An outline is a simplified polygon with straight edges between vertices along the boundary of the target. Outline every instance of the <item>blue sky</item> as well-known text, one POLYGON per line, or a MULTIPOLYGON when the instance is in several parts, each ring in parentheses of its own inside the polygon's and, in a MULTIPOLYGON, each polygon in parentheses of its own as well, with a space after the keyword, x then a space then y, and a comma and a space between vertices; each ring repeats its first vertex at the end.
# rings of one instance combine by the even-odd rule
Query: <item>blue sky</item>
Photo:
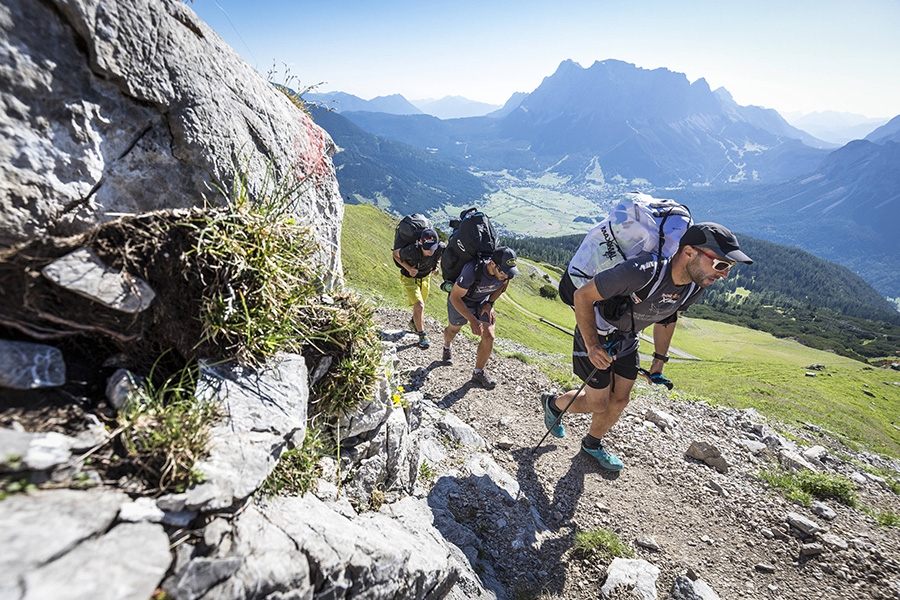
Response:
POLYGON ((318 91, 342 91, 364 98, 400 93, 411 101, 455 95, 493 104, 502 104, 515 92, 531 92, 565 60, 569 58, 588 68, 595 60, 618 59, 649 69, 662 67, 685 74, 691 82, 703 76, 713 89, 725 87, 740 105, 758 105, 788 113, 832 110, 874 117, 892 117, 900 114, 900 0, 651 0, 514 0, 317 0, 196 0, 188 5, 249 63, 265 74, 275 64, 279 84, 286 64, 303 85, 323 83, 318 91))

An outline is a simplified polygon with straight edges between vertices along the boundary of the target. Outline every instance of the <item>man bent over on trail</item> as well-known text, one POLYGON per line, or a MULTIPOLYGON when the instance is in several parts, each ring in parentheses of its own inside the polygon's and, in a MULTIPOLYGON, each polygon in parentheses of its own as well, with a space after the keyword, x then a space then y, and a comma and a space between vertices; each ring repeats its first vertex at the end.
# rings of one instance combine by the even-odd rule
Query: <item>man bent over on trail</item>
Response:
POLYGON ((573 293, 576 324, 573 347, 573 371, 585 384, 581 390, 571 390, 560 396, 544 392, 541 397, 546 426, 555 437, 562 438, 565 432, 559 417, 564 411, 593 414, 589 431, 583 439, 581 449, 594 458, 607 470, 618 471, 624 467, 622 461, 603 446, 602 439, 619 418, 630 399, 631 391, 640 368, 639 348, 639 332, 653 323, 654 353, 650 371, 652 380, 663 382, 662 372, 675 328, 678 314, 698 299, 706 287, 726 276, 737 261, 752 264, 752 260, 740 250, 735 236, 723 226, 713 223, 700 223, 691 226, 685 233, 674 256, 660 259, 655 255, 646 254, 622 262, 595 275, 593 279, 573 293))
POLYGON ((498 382, 484 370, 494 346, 496 319, 494 309, 494 303, 507 289, 510 279, 519 273, 516 255, 512 248, 498 247, 487 261, 475 259, 464 266, 448 296, 448 325, 444 331, 444 344, 442 360, 452 364, 451 344, 464 325, 468 322, 474 335, 480 337, 472 378, 474 382, 488 389, 493 389, 498 382))

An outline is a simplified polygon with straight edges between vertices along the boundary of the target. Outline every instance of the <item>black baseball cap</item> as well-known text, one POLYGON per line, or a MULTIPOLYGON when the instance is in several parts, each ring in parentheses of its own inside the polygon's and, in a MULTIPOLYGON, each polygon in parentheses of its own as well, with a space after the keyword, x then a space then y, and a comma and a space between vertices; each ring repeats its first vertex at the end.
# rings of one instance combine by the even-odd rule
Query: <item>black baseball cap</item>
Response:
POLYGON ((708 248, 723 258, 733 261, 749 264, 754 263, 745 253, 740 250, 737 239, 731 231, 719 224, 711 222, 696 223, 689 227, 679 242, 679 247, 691 246, 708 248))
POLYGON ((519 270, 517 268, 517 258, 515 253, 511 248, 505 247, 498 247, 494 252, 492 256, 492 260, 500 271, 511 277, 519 274, 519 270))
POLYGON ((440 243, 436 231, 431 228, 425 228, 420 235, 421 245, 422 249, 432 251, 436 250, 440 243))

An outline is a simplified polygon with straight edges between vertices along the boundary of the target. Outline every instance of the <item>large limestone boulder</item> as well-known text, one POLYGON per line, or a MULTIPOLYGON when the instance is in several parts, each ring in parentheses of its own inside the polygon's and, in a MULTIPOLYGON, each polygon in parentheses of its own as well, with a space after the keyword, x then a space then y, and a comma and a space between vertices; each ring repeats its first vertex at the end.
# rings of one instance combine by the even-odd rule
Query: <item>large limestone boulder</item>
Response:
POLYGON ((311 224, 322 244, 321 260, 340 276, 339 230, 343 209, 331 158, 336 148, 328 135, 246 63, 181 0, 47 0, 3 0, 0 11, 0 245, 9 245, 47 234, 64 235, 80 233, 119 214, 202 205, 204 193, 210 200, 221 196, 209 183, 230 189, 236 166, 246 169, 251 189, 261 190, 270 160, 276 177, 296 182, 293 209, 299 222, 311 224))

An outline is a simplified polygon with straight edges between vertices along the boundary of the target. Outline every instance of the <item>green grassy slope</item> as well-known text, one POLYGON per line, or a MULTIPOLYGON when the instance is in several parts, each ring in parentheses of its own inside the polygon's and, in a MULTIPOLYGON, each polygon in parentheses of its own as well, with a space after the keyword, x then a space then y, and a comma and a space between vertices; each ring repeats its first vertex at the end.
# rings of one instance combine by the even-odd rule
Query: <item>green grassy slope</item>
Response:
MULTIPOLYGON (((391 253, 397 219, 370 204, 346 205, 342 231, 342 260, 344 275, 348 285, 361 296, 381 305, 399 308, 407 308, 406 298, 400 286, 399 269, 394 265, 391 253)), ((446 322, 445 294, 438 289, 442 280, 435 274, 432 278, 431 294, 426 303, 426 314, 446 322)))
MULTIPOLYGON (((676 393, 685 398, 740 408, 754 407, 761 413, 787 422, 808 421, 842 436, 848 444, 857 445, 894 456, 900 456, 900 389, 900 372, 873 368, 857 361, 807 347, 762 332, 714 321, 682 318, 672 344, 701 360, 672 360, 665 372, 676 384, 676 393), (807 367, 818 363, 827 366, 814 377, 807 377, 807 367)), ((540 297, 538 291, 546 282, 542 272, 552 273, 553 267, 522 260, 520 264, 522 275, 514 278, 507 295, 497 303, 498 335, 552 356, 540 363, 550 376, 560 382, 571 381, 570 365, 571 335, 540 321, 541 317, 570 331, 574 324, 574 313, 560 301, 540 297)), ((396 220, 371 205, 346 205, 342 241, 342 257, 347 284, 359 294, 379 304, 401 308, 407 306, 399 284, 398 270, 389 256, 396 220)), ((446 323, 446 294, 437 289, 439 278, 434 276, 432 292, 426 306, 426 314, 446 323)))
POLYGON ((698 361, 671 361, 666 368, 666 375, 674 381, 679 394, 687 398, 701 398, 710 402, 738 408, 753 407, 763 414, 787 422, 803 421, 813 423, 841 435, 846 443, 865 447, 894 456, 900 456, 900 387, 900 372, 874 368, 864 363, 828 352, 812 349, 790 340, 777 338, 766 333, 720 322, 682 317, 673 344, 702 360, 698 361), (811 371, 808 367, 815 364, 825 365, 824 371, 811 371), (816 373, 815 377, 806 376, 807 372, 816 373))

